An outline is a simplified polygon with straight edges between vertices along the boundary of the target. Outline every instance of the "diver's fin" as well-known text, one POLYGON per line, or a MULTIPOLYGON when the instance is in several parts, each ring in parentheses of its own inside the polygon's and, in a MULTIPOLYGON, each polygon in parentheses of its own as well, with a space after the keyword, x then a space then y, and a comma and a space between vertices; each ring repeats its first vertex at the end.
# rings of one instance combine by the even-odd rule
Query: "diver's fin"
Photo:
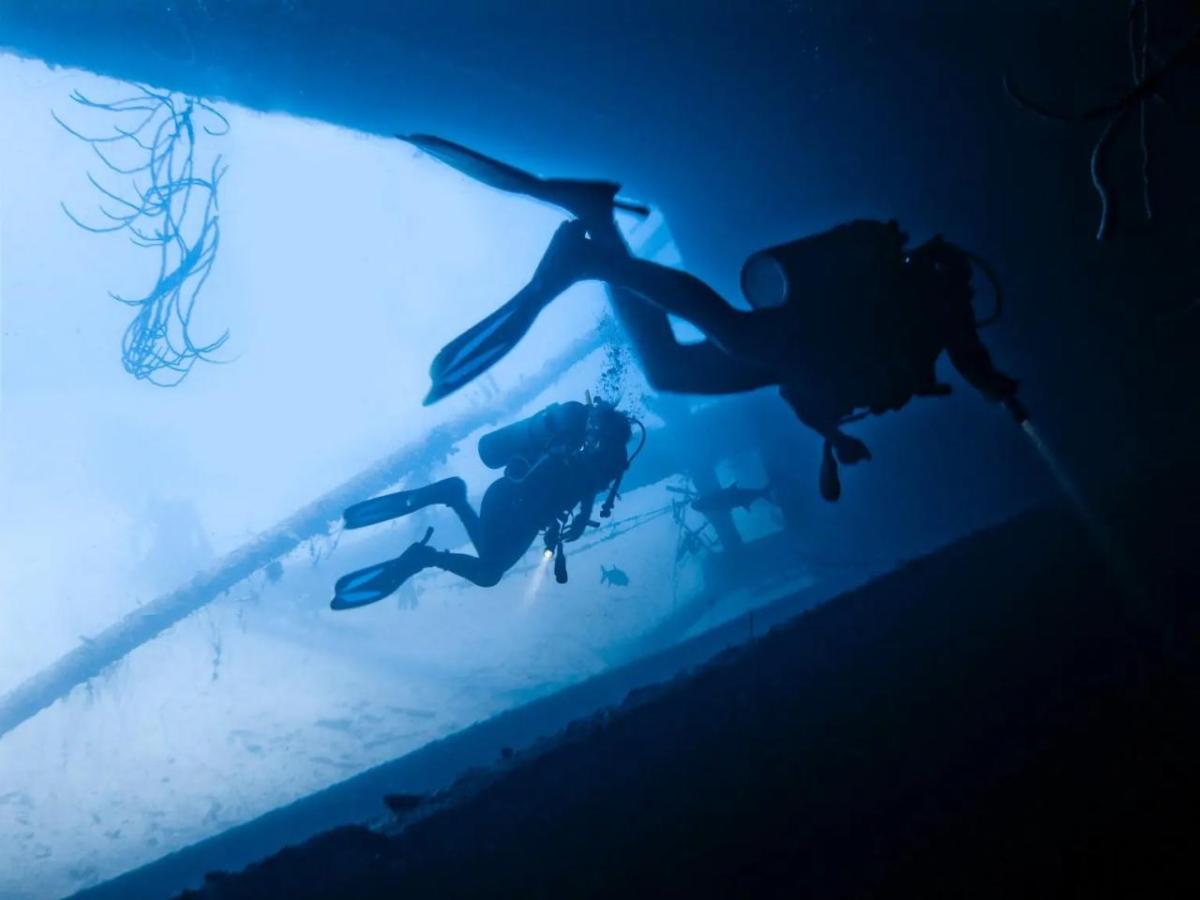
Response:
POLYGON ((578 221, 568 221, 559 226, 530 284, 501 307, 449 343, 437 354, 430 368, 432 385, 423 403, 429 405, 456 391, 480 375, 506 355, 526 334, 542 309, 571 284, 585 274, 580 251, 587 251, 592 245, 587 242, 584 223, 578 221))
POLYGON ((399 587, 400 582, 393 577, 391 570, 394 566, 395 559, 364 568, 348 574, 339 579, 335 586, 335 594, 330 604, 331 609, 338 610, 355 608, 371 604, 383 599, 399 587))
POLYGON ((355 571, 339 578, 335 585, 335 594, 330 604, 331 609, 340 610, 362 607, 382 600, 395 591, 408 579, 425 567, 428 563, 427 553, 431 552, 426 546, 434 530, 429 527, 422 541, 413 544, 397 558, 355 571))
POLYGON ((402 491, 373 498, 350 506, 343 512, 344 526, 347 530, 361 528, 403 516, 412 511, 411 491, 402 491))
POLYGON ((434 504, 452 505, 455 499, 465 500, 466 487, 460 478, 447 478, 419 488, 382 495, 350 506, 343 513, 345 529, 357 529, 400 517, 434 504))
POLYGON ((395 135, 399 139, 414 146, 473 179, 494 188, 508 192, 522 194, 541 199, 544 188, 543 180, 538 176, 459 144, 433 135, 414 134, 410 135, 395 135))
POLYGON ((530 302, 536 298, 522 292, 450 342, 437 353, 430 367, 431 387, 423 402, 430 405, 456 391, 483 373, 512 349, 528 331, 542 306, 530 302))
POLYGON ((395 136, 483 184, 506 192, 522 194, 559 207, 580 219, 589 220, 600 214, 610 219, 613 206, 646 218, 651 211, 645 206, 616 198, 619 186, 612 182, 559 179, 545 179, 460 144, 432 135, 415 134, 395 136))

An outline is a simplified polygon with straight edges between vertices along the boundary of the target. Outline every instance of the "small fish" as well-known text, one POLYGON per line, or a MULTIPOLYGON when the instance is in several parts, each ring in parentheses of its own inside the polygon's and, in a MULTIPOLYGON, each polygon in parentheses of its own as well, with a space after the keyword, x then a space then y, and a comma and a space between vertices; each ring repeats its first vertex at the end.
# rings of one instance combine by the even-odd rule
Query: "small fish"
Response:
POLYGON ((736 508, 749 509, 757 499, 771 499, 771 489, 770 485, 758 489, 740 488, 736 482, 729 486, 699 497, 692 502, 692 508, 699 512, 706 513, 731 511, 736 508))
POLYGON ((601 583, 606 583, 612 586, 624 587, 630 584, 629 575, 615 565, 607 569, 603 564, 601 567, 601 583))

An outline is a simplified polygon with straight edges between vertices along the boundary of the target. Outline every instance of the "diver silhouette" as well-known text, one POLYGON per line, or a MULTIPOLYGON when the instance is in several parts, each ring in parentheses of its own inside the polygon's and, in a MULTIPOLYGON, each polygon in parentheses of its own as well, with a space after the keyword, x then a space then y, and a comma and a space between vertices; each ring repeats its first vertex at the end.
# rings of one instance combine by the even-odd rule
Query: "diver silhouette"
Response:
POLYGON ((693 274, 633 256, 616 227, 614 208, 646 213, 644 208, 616 198, 619 186, 611 182, 541 178, 442 138, 416 134, 401 138, 482 183, 554 204, 575 216, 559 228, 529 283, 508 302, 443 348, 431 365, 432 386, 425 403, 433 403, 470 382, 506 354, 528 330, 542 309, 575 282, 594 279, 607 283, 616 313, 629 335, 650 384, 660 391, 728 395, 774 384, 800 420, 824 438, 819 488, 826 499, 837 500, 841 490, 836 463, 851 464, 871 458, 866 444, 841 430, 848 422, 903 407, 913 396, 943 396, 951 389, 936 380, 934 363, 944 350, 964 379, 991 400, 1003 403, 1019 422, 1027 416, 1016 396, 1017 382, 997 369, 980 338, 972 303, 973 263, 992 281, 998 314, 1003 298, 994 275, 978 257, 939 237, 908 251, 907 237, 895 222, 856 220, 822 233, 754 254, 742 269, 742 288, 754 309, 733 308, 712 288, 693 274), (683 344, 675 339, 667 314, 692 322, 706 337, 701 343, 683 344))
POLYGON ((608 403, 590 401, 553 404, 531 417, 482 436, 478 448, 480 458, 489 468, 506 470, 486 491, 478 513, 470 505, 464 480, 453 476, 418 489, 388 494, 349 507, 344 514, 346 528, 360 528, 405 515, 435 504, 449 507, 460 518, 477 555, 436 550, 428 544, 433 528, 396 558, 345 575, 336 582, 332 609, 345 609, 368 605, 386 597, 419 571, 431 567, 443 569, 485 588, 494 585, 528 550, 539 534, 544 534, 547 554, 556 556, 555 567, 559 582, 567 580, 562 545, 579 539, 590 524, 597 494, 608 491, 599 516, 609 517, 624 473, 641 446, 629 457, 626 449, 637 421, 608 403))

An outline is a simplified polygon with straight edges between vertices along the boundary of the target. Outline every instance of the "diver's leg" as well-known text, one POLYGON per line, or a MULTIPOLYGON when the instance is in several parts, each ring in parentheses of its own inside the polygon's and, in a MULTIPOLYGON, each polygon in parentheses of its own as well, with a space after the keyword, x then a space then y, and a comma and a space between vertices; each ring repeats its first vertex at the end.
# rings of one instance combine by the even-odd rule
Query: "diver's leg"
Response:
MULTIPOLYGON (((413 543, 399 557, 347 574, 337 581, 331 607, 336 610, 365 606, 385 598, 399 588, 404 582, 426 568, 441 568, 483 587, 494 586, 530 546, 540 530, 539 526, 522 523, 512 510, 498 509, 496 502, 490 505, 491 514, 485 519, 475 513, 466 501, 464 492, 462 499, 447 503, 460 517, 479 556, 437 550, 427 545, 433 530, 428 529, 422 541, 413 543)), ((511 493, 489 489, 489 496, 512 499, 511 493)))
POLYGON ((623 288, 657 307, 662 313, 674 315, 691 323, 704 333, 708 340, 723 352, 753 364, 758 362, 760 348, 754 313, 741 311, 731 306, 714 290, 702 280, 688 272, 626 254, 606 253, 596 255, 595 263, 589 275, 604 281, 614 288, 623 288))
MULTIPOLYGON (((433 529, 429 529, 422 541, 413 543, 404 553, 394 559, 353 572, 340 578, 335 586, 335 595, 330 607, 336 610, 355 608, 375 603, 393 593, 407 580, 427 568, 438 568, 452 573, 483 587, 494 586, 529 547, 537 533, 536 528, 521 545, 508 533, 502 541, 480 541, 479 556, 435 550, 427 545, 433 529)), ((477 525, 472 530, 479 532, 477 525)))
POLYGON ((507 570, 496 565, 492 561, 462 553, 440 552, 433 557, 430 565, 451 573, 481 587, 491 587, 496 585, 507 570))
POLYGON ((489 487, 481 503, 479 515, 474 518, 472 541, 478 556, 456 553, 438 553, 430 564, 460 576, 480 586, 493 586, 521 557, 529 548, 545 523, 530 521, 524 505, 520 502, 522 487, 506 478, 499 478, 489 487))
POLYGON ((455 497, 453 501, 446 504, 457 514, 473 545, 479 553, 481 541, 481 522, 479 514, 473 509, 467 499, 464 485, 464 490, 460 496, 455 497))
MULTIPOLYGON (((679 342, 663 309, 629 289, 609 284, 606 288, 616 316, 631 341, 643 371, 652 387, 662 391, 714 395, 746 392, 775 382, 770 371, 733 357, 709 340, 687 344, 679 342)), ((630 256, 630 250, 614 221, 610 217, 605 221, 588 222, 588 233, 606 252, 630 256)))
POLYGON ((623 288, 608 286, 607 290, 616 316, 629 338, 645 376, 652 387, 660 391, 708 395, 722 395, 749 391, 778 382, 771 371, 733 356, 708 339, 697 343, 683 344, 678 341, 665 313, 642 297, 623 288))

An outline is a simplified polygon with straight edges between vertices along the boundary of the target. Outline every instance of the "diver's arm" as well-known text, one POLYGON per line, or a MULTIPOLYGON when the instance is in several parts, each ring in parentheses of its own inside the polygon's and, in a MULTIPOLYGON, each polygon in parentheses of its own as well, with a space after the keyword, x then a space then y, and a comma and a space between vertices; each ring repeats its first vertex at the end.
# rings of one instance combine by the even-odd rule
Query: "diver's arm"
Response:
POLYGON ((913 250, 910 256, 911 270, 916 275, 920 289, 929 292, 937 333, 953 365, 966 381, 993 402, 1013 401, 1018 383, 996 368, 989 352, 979 336, 977 323, 972 305, 972 256, 959 248, 944 241, 939 237, 913 250))
POLYGON ((572 542, 581 538, 590 522, 595 500, 595 495, 588 495, 580 504, 580 509, 574 516, 569 527, 563 533, 562 538, 564 542, 572 542))
POLYGON ((595 499, 594 495, 588 495, 580 504, 579 510, 573 517, 570 525, 563 533, 563 542, 574 542, 582 537, 590 521, 595 499))
POLYGON ((965 380, 993 402, 1002 402, 1015 396, 1018 383, 995 367, 990 354, 972 324, 953 329, 947 340, 947 352, 952 364, 965 380))

